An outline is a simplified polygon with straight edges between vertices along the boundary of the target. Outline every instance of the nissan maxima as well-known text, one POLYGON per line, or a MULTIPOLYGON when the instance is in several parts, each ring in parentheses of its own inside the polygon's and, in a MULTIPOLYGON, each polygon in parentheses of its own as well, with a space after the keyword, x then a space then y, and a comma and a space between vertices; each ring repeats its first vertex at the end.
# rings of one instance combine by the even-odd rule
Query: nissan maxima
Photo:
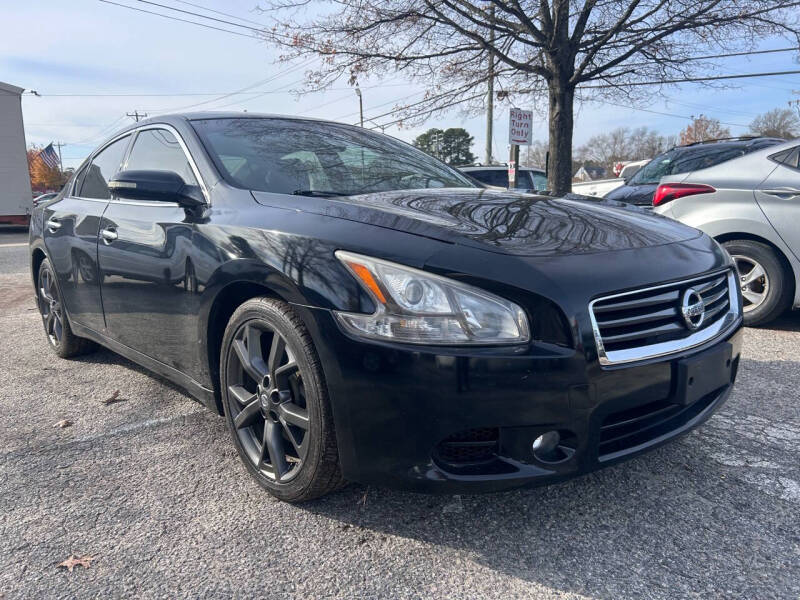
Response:
POLYGON ((467 493, 554 482, 616 463, 671 440, 702 423, 727 399, 736 376, 741 346, 742 302, 733 261, 715 241, 697 230, 644 210, 603 200, 528 194, 481 188, 450 167, 393 138, 343 124, 298 118, 223 113, 174 115, 140 122, 117 133, 95 150, 56 199, 35 209, 29 234, 32 275, 47 341, 58 357, 69 358, 103 345, 181 386, 211 410, 223 416, 245 468, 268 491, 285 501, 305 501, 352 481, 429 492, 467 493))

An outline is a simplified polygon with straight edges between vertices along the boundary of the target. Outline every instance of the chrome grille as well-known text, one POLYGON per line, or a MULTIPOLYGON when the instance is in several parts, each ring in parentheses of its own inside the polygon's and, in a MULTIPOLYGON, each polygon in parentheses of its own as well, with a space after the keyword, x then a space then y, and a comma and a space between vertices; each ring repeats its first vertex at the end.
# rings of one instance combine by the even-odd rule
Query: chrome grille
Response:
POLYGON ((607 296, 594 300, 590 305, 590 315, 601 364, 609 364, 634 361, 675 352, 701 344, 720 334, 734 323, 739 313, 739 303, 735 273, 730 270, 683 281, 607 296), (702 304, 702 316, 688 317, 682 313, 689 303, 702 304))

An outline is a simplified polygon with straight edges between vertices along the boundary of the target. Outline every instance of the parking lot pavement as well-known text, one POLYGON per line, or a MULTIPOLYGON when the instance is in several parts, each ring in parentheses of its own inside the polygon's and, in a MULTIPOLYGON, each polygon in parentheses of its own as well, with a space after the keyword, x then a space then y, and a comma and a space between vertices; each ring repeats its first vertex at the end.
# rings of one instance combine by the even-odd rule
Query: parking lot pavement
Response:
POLYGON ((106 350, 70 362, 55 358, 47 347, 25 274, 0 274, 0 598, 164 597, 445 598, 799 598, 800 586, 800 314, 785 318, 773 329, 747 330, 738 386, 726 407, 699 431, 633 461, 557 486, 482 496, 426 496, 352 485, 329 497, 298 507, 274 501, 245 475, 221 419, 209 413, 181 391, 106 350), (90 567, 69 572, 56 566, 72 554, 94 556, 90 567), (64 418, 74 423, 63 430, 53 425, 64 418), (120 402, 102 405, 118 389, 120 402))
POLYGON ((0 226, 0 274, 23 273, 27 273, 29 269, 27 244, 28 240, 28 234, 27 229, 16 227, 0 226))

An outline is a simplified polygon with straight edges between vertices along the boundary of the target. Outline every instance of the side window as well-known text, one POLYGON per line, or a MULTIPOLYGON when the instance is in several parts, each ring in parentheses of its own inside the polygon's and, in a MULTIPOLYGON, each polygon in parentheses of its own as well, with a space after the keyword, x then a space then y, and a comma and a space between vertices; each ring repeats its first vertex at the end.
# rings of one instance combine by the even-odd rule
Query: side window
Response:
POLYGON ((503 169, 488 169, 484 170, 478 170, 469 172, 469 174, 485 184, 498 187, 508 187, 508 177, 507 170, 503 169))
POLYGON ((126 170, 151 170, 172 171, 177 173, 183 178, 184 182, 190 185, 199 185, 191 168, 187 157, 177 139, 170 131, 163 129, 148 129, 139 132, 134 144, 126 165, 126 170))
POLYGON ((88 198, 110 199, 108 181, 117 171, 123 158, 130 136, 126 136, 109 145, 93 158, 91 162, 78 177, 75 190, 81 189, 77 195, 88 198))
POLYGON ((88 170, 88 165, 84 165, 79 169, 70 185, 71 185, 69 195, 74 196, 78 196, 86 173, 88 170))
POLYGON ((529 171, 530 176, 532 184, 532 189, 538 191, 542 191, 547 190, 547 177, 543 174, 536 171, 529 171))
POLYGON ((776 154, 771 155, 769 158, 778 163, 794 169, 800 169, 800 146, 782 151, 776 154))

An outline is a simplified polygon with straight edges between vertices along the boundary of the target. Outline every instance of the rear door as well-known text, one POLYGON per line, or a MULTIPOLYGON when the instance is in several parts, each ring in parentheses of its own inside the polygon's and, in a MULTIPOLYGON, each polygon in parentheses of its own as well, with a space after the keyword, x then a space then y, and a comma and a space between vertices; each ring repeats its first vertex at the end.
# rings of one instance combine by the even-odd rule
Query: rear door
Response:
MULTIPOLYGON (((98 257, 103 276, 102 291, 108 334, 112 339, 183 372, 196 372, 199 295, 203 285, 198 285, 196 247, 192 244, 196 229, 193 221, 177 202, 113 199, 102 219, 98 257)), ((157 170, 177 172, 187 184, 198 185, 197 175, 177 132, 165 126, 157 125, 141 129, 137 134, 124 167, 128 170, 157 170)))
POLYGON ((104 321, 100 289, 100 276, 97 264, 98 236, 101 218, 110 200, 108 181, 117 171, 125 155, 131 136, 126 135, 111 142, 97 152, 91 160, 84 165, 61 200, 47 206, 44 211, 44 242, 58 279, 59 288, 69 316, 70 320, 99 332, 104 331, 104 321))
POLYGON ((755 197, 761 208, 774 228, 796 256, 800 258, 800 227, 798 223, 800 219, 800 145, 770 156, 770 160, 776 163, 776 167, 755 189, 755 197))

